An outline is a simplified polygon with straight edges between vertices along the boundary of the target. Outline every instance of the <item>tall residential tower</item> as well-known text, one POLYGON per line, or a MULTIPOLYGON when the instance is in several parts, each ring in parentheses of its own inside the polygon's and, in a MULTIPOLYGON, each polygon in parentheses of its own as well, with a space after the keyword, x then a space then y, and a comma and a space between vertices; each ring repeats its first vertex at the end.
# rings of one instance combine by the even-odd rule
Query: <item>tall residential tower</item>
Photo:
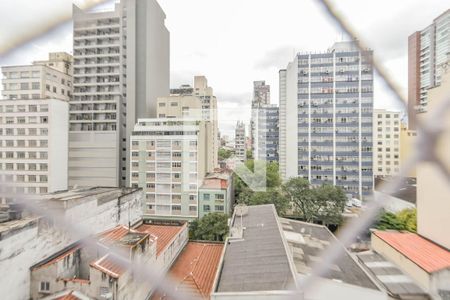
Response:
POLYGON ((280 169, 283 179, 300 176, 308 179, 314 185, 329 183, 342 187, 347 193, 359 197, 370 195, 373 188, 372 132, 373 88, 373 71, 370 63, 372 55, 372 50, 360 51, 354 42, 340 42, 335 44, 325 53, 299 53, 285 70, 280 70, 280 149, 280 169))
POLYGON ((415 129, 415 125, 412 121, 412 114, 426 111, 428 103, 428 89, 435 87, 440 85, 442 78, 442 66, 447 60, 450 53, 450 9, 433 20, 432 24, 421 30, 410 35, 408 39, 408 105, 409 129, 415 129))
POLYGON ((156 0, 121 0, 112 11, 102 12, 85 12, 74 6, 73 12, 74 28, 74 83, 73 98, 70 103, 69 162, 69 186, 125 186, 129 184, 129 137, 138 118, 156 117, 156 100, 158 96, 169 95, 169 33, 165 26, 165 15, 156 0))

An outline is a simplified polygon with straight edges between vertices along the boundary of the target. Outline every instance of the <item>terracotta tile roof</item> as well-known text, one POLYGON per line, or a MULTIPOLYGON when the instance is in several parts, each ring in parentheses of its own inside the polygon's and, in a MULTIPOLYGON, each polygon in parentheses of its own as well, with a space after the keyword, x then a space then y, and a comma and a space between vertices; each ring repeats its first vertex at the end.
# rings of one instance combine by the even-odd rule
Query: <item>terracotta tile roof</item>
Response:
POLYGON ((118 259, 115 258, 113 254, 106 254, 106 255, 95 261, 91 263, 90 262, 90 266, 96 269, 109 275, 114 278, 118 278, 127 271, 127 267, 125 263, 121 263, 118 259))
POLYGON ((187 223, 180 226, 178 225, 161 225, 147 224, 143 224, 136 228, 137 231, 147 233, 152 235, 156 237, 157 247, 157 257, 170 243, 187 225, 187 223))
MULTIPOLYGON (((193 242, 188 242, 188 243, 179 256, 170 270, 169 274, 177 284, 176 289, 189 295, 193 298, 209 299, 212 289, 219 262, 221 257, 224 245, 220 244, 193 242)), ((152 295, 152 300, 166 299, 165 297, 159 294, 152 295)))
POLYGON ((123 246, 130 247, 136 245, 140 241, 150 235, 147 233, 138 231, 134 229, 129 229, 128 227, 121 225, 117 226, 104 232, 100 233, 98 238, 100 243, 109 244, 115 243, 123 246))
POLYGON ((49 257, 48 261, 45 260, 35 265, 30 268, 31 270, 35 270, 49 266, 58 262, 73 253, 77 250, 81 248, 81 245, 77 244, 76 244, 62 250, 60 253, 56 253, 55 255, 49 257))
POLYGON ((55 298, 55 300, 80 300, 80 298, 74 295, 72 290, 68 294, 60 296, 60 297, 55 298))
POLYGON ((428 273, 436 272, 443 269, 450 268, 450 252, 442 247, 416 234, 407 232, 387 231, 375 231, 374 234, 406 257, 428 273))

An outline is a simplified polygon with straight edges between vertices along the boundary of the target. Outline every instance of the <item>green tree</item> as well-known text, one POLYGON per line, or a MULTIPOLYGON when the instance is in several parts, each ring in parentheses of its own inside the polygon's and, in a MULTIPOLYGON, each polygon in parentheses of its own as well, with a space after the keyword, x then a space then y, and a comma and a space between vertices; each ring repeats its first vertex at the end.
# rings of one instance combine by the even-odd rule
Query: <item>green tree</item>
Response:
POLYGON ((397 217, 402 224, 404 225, 404 229, 411 232, 416 232, 417 230, 417 221, 416 210, 415 208, 413 209, 405 209, 397 213, 397 217))
POLYGON ((233 155, 233 152, 230 150, 222 148, 219 148, 218 153, 218 159, 221 160, 225 160, 229 158, 233 155))
POLYGON ((296 177, 288 180, 282 187, 287 197, 293 205, 296 214, 307 222, 315 222, 320 221, 325 224, 332 224, 339 225, 342 221, 342 216, 347 198, 341 188, 330 185, 323 185, 318 187, 312 188, 308 180, 300 177, 296 177))
POLYGON ((249 205, 274 204, 277 211, 278 215, 282 216, 286 214, 286 212, 289 207, 289 201, 282 192, 278 189, 269 189, 264 192, 252 192, 247 190, 242 193, 241 192, 241 196, 237 202, 249 205))
POLYGON ((251 150, 246 150, 246 159, 249 160, 253 160, 253 154, 251 150))
POLYGON ((321 221, 324 225, 333 224, 339 225, 342 221, 342 214, 345 208, 347 198, 343 190, 339 187, 328 184, 323 185, 313 189, 315 196, 315 200, 318 206, 317 219, 321 221))
POLYGON ((293 205, 296 213, 307 222, 313 222, 316 218, 318 214, 319 207, 315 200, 316 196, 314 192, 311 188, 308 180, 300 177, 295 177, 288 180, 282 187, 283 190, 289 200, 293 205))
POLYGON ((396 214, 388 212, 383 211, 380 215, 377 222, 376 221, 375 227, 380 230, 406 230, 412 232, 416 232, 417 226, 416 209, 404 209, 396 214))
POLYGON ((228 215, 221 213, 210 213, 198 220, 194 220, 190 225, 189 232, 190 238, 194 240, 217 241, 224 241, 228 233, 228 215))

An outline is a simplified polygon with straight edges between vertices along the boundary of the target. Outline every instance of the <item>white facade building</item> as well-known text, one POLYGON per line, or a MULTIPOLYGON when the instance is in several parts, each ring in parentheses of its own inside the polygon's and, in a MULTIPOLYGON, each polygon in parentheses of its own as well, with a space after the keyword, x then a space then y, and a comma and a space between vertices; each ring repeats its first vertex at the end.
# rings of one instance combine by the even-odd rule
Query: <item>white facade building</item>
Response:
POLYGON ((130 170, 131 186, 136 187, 142 187, 146 195, 144 210, 145 217, 152 218, 193 219, 198 217, 198 189, 206 173, 212 171, 208 166, 208 150, 211 146, 211 124, 205 121, 171 118, 161 119, 140 119, 136 125, 131 138, 131 159, 130 170))
POLYGON ((6 189, 0 199, 0 203, 11 202, 14 198, 14 194, 40 194, 67 189, 68 125, 68 101, 71 97, 71 56, 66 53, 50 53, 50 60, 35 62, 31 65, 2 67, 3 83, 2 99, 0 103, 0 169, 3 179, 7 184, 6 189))
POLYGON ((156 116, 156 97, 169 94, 169 33, 164 24, 165 15, 156 0, 122 0, 113 11, 103 12, 84 12, 75 6, 73 11, 74 27, 74 96, 70 104, 69 163, 69 186, 76 186, 124 186, 128 184, 128 158, 129 137, 138 118, 156 116))
POLYGON ((400 170, 400 137, 401 123, 400 112, 390 111, 383 109, 374 109, 374 118, 373 122, 374 126, 373 138, 374 142, 373 156, 374 166, 374 176, 390 176, 398 174, 400 170))
POLYGON ((0 100, 0 122, 1 144, 0 169, 8 190, 3 196, 2 203, 10 202, 14 198, 13 194, 40 194, 67 189, 68 128, 68 103, 58 99, 38 99, 34 100, 0 100))

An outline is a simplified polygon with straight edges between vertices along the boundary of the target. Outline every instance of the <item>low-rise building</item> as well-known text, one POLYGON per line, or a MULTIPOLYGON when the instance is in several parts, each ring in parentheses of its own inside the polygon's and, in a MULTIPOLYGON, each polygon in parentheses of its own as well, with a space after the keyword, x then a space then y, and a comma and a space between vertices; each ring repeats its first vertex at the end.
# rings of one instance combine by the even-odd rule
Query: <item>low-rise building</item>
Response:
POLYGON ((56 253, 34 265, 30 268, 31 276, 30 294, 32 299, 39 299, 47 295, 56 293, 67 289, 76 290, 95 299, 145 299, 151 289, 151 283, 144 283, 141 276, 135 275, 127 265, 136 263, 153 266, 156 259, 156 237, 124 226, 120 225, 112 229, 103 232, 96 237, 98 245, 83 245, 83 241, 76 243, 61 251, 56 253), (109 251, 111 247, 122 250, 125 256, 109 251))
MULTIPOLYGON (((219 262, 221 259, 224 245, 222 243, 200 242, 189 242, 183 250, 169 271, 168 275, 172 281, 174 289, 178 291, 183 295, 191 297, 191 299, 210 299, 209 295, 211 294, 212 289, 219 262)), ((164 300, 169 299, 165 293, 154 293, 151 298, 153 300, 164 300)))
POLYGON ((198 200, 199 198, 199 218, 200 218, 209 213, 217 212, 231 215, 234 202, 234 193, 232 176, 232 172, 228 170, 219 170, 214 172, 207 174, 204 179, 202 184, 199 189, 198 200))
POLYGON ((211 299, 290 299, 294 298, 303 299, 386 299, 386 293, 380 289, 366 273, 358 262, 343 247, 341 256, 334 264, 329 266, 329 270, 318 278, 315 285, 305 290, 297 291, 300 281, 311 274, 314 267, 320 260, 325 248, 338 241, 326 227, 308 223, 279 218, 273 204, 252 206, 236 206, 230 225, 230 234, 225 243, 224 253, 222 257, 211 294, 211 299))
POLYGON ((24 213, 23 218, 0 223, 0 269, 7 275, 0 282, 0 290, 11 299, 30 299, 30 277, 29 268, 35 264, 55 253, 64 249, 83 237, 81 234, 85 234, 81 229, 88 230, 87 234, 96 234, 114 227, 119 224, 126 225, 138 222, 142 214, 143 191, 141 189, 96 187, 98 188, 80 189, 48 194, 40 197, 40 207, 46 211, 50 211, 68 222, 67 227, 61 228, 58 223, 52 224, 40 216, 28 216, 24 213), (73 232, 66 229, 73 228, 73 232))

